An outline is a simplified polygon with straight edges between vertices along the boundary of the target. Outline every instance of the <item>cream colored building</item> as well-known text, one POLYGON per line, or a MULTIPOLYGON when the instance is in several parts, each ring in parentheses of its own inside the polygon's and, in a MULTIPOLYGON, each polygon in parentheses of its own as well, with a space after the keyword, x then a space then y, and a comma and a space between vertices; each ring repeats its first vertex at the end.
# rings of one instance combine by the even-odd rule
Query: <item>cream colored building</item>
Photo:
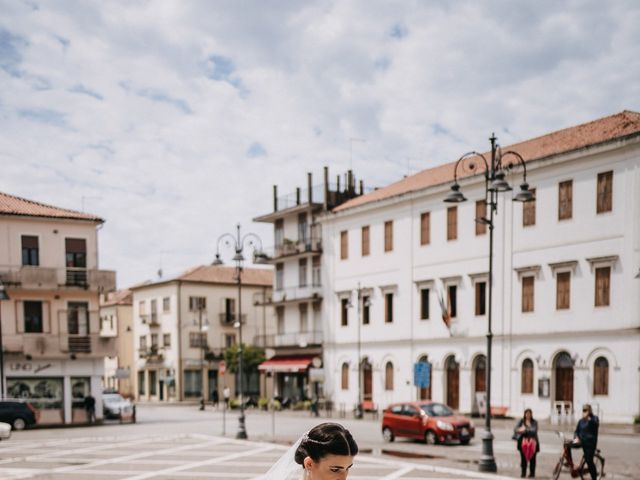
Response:
POLYGON ((105 358, 105 364, 104 385, 106 389, 114 390, 127 397, 134 397, 132 374, 134 367, 134 351, 132 293, 129 289, 125 289, 100 296, 100 318, 101 332, 103 336, 114 337, 116 341, 116 356, 105 358))
MULTIPOLYGON (((177 277, 132 287, 133 296, 134 352, 136 398, 141 400, 162 401, 175 401, 201 398, 204 391, 205 400, 212 400, 215 390, 221 401, 223 388, 229 386, 233 398, 238 395, 233 375, 220 366, 224 349, 239 342, 239 332, 235 325, 238 319, 238 288, 235 277, 235 268, 220 266, 198 266, 177 277)), ((242 341, 245 345, 253 345, 256 337, 271 334, 275 331, 272 308, 263 304, 271 296, 272 270, 245 268, 242 273, 242 301, 241 305, 242 341)), ((257 396, 261 394, 257 370, 248 380, 244 390, 245 395, 257 396)))
POLYGON ((85 396, 91 394, 96 400, 96 413, 99 419, 102 415, 101 396, 105 357, 115 355, 115 338, 101 335, 98 311, 99 307, 98 296, 115 288, 115 272, 99 269, 97 230, 105 222, 96 216, 46 205, 6 194, 0 193, 0 278, 10 298, 0 303, 6 396, 28 399, 39 410, 39 423, 66 423, 83 422, 86 418, 82 403, 85 396))

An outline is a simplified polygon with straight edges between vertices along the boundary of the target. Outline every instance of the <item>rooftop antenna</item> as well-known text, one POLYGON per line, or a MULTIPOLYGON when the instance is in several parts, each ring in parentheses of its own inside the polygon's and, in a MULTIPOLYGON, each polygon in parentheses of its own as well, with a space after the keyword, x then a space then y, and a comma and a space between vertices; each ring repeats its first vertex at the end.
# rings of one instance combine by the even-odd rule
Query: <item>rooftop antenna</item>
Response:
POLYGON ((350 162, 349 169, 353 171, 353 142, 360 142, 364 143, 367 141, 364 139, 357 138, 353 137, 349 137, 350 145, 350 162))

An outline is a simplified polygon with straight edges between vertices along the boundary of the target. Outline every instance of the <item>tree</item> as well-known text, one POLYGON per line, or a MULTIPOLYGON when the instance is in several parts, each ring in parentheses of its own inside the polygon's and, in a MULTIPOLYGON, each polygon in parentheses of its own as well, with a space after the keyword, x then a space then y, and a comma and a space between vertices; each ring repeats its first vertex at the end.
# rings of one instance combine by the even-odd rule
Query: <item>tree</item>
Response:
MULTIPOLYGON (((255 371, 262 362, 266 359, 264 350, 261 348, 249 345, 249 346, 242 344, 243 366, 243 372, 245 373, 255 371)), ((233 345, 233 346, 226 348, 224 352, 224 358, 227 370, 235 374, 238 370, 238 359, 239 345, 233 345)))

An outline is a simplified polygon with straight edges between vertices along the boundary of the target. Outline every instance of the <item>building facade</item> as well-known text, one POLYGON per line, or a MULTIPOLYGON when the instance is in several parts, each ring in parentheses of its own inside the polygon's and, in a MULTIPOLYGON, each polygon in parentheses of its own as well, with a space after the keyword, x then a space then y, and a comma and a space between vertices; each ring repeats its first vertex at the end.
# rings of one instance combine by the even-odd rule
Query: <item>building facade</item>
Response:
MULTIPOLYGON (((259 306, 256 300, 271 296, 272 274, 270 269, 244 268, 242 274, 242 304, 238 307, 238 288, 235 276, 235 268, 219 266, 199 266, 173 279, 156 281, 132 287, 133 297, 133 330, 135 395, 137 399, 155 401, 198 400, 203 397, 208 401, 223 398, 223 388, 228 385, 234 397, 239 395, 239 387, 233 375, 225 369, 223 358, 224 350, 239 343, 237 320, 242 320, 242 344, 252 345, 255 336, 272 334, 274 313, 264 300, 259 306)), ((257 371, 245 378, 244 395, 256 397, 261 394, 257 371)))
POLYGON ((132 302, 132 294, 130 290, 126 289, 100 296, 100 310, 99 315, 102 335, 116 338, 116 356, 105 358, 105 371, 103 383, 106 389, 117 392, 128 398, 134 398, 132 375, 134 363, 133 311, 132 302))
MULTIPOLYGON (((529 406, 537 417, 572 416, 582 403, 592 403, 605 421, 630 421, 640 410, 640 113, 625 112, 504 148, 520 153, 526 161, 529 185, 535 190, 535 201, 523 204, 512 201, 512 191, 500 195, 494 233, 492 406, 502 406, 516 416, 529 406)), ((458 180, 468 201, 457 205, 443 203, 453 181, 453 163, 427 170, 342 205, 321 219, 324 241, 323 270, 327 277, 322 294, 329 319, 325 333, 324 356, 332 399, 350 410, 361 400, 383 409, 390 402, 423 399, 439 400, 462 412, 478 412, 486 391, 486 361, 488 253, 488 227, 475 219, 485 217, 484 176, 467 174, 458 180), (415 364, 423 364, 431 375, 428 388, 414 386, 415 364)), ((516 188, 522 172, 516 167, 507 179, 516 188)))
POLYGON ((334 184, 330 184, 328 168, 324 168, 324 184, 314 185, 311 172, 308 176, 307 189, 297 188, 294 193, 279 197, 276 185, 273 194, 273 211, 253 220, 274 224, 274 246, 265 251, 275 269, 273 295, 267 301, 275 310, 276 333, 260 338, 257 343, 267 348, 270 358, 260 366, 267 389, 267 398, 276 398, 286 406, 297 402, 322 396, 323 372, 321 368, 323 336, 321 255, 323 246, 320 225, 316 222, 319 215, 362 193, 363 184, 357 194, 355 177, 349 171, 340 189, 340 176, 334 184))
POLYGON ((97 230, 104 221, 96 216, 50 206, 6 194, 0 194, 0 278, 10 298, 0 302, 6 397, 28 399, 38 411, 38 423, 48 424, 85 422, 84 397, 90 394, 96 399, 96 416, 102 418, 101 399, 105 357, 115 355, 115 339, 102 334, 99 319, 99 294, 115 289, 115 272, 99 269, 97 230))

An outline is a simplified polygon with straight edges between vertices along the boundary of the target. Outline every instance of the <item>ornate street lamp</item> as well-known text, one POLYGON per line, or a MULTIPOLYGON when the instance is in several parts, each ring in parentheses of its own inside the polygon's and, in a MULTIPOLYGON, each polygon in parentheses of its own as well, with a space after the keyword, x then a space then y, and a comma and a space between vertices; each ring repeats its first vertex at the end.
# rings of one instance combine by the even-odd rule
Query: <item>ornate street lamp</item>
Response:
POLYGON ((243 253, 245 247, 251 247, 253 250, 253 259, 255 264, 263 264, 267 263, 267 256, 263 253, 262 242, 260 238, 254 233, 247 233, 242 237, 240 224, 236 225, 236 235, 226 233, 220 236, 217 241, 215 260, 213 261, 212 265, 223 265, 220 255, 220 245, 222 241, 225 246, 231 246, 235 253, 232 259, 236 265, 235 278, 238 288, 238 316, 234 324, 238 329, 239 334, 238 353, 238 366, 240 389, 240 412, 238 428, 236 438, 241 439, 247 439, 244 409, 244 391, 243 354, 242 331, 242 309, 241 296, 243 263, 245 259, 243 253))
POLYGON ((513 190, 504 177, 515 165, 520 164, 523 168, 523 182, 520 186, 520 191, 514 196, 513 201, 526 202, 535 200, 526 180, 526 164, 521 155, 514 151, 502 152, 496 141, 495 133, 490 138, 491 146, 491 158, 489 163, 484 155, 474 151, 467 153, 458 159, 454 168, 454 183, 451 187, 451 193, 443 200, 448 203, 460 203, 467 200, 461 192, 458 182, 458 169, 462 168, 463 173, 472 174, 484 173, 485 182, 485 203, 489 208, 489 218, 480 218, 475 221, 488 225, 489 229, 489 267, 488 290, 488 305, 487 316, 488 320, 487 339, 486 398, 485 427, 482 437, 482 453, 478 470, 486 472, 497 472, 497 467, 493 452, 493 435, 491 431, 491 382, 492 360, 492 322, 493 244, 494 215, 497 211, 499 193, 513 190), (516 161, 504 161, 507 156, 513 157, 516 161))

